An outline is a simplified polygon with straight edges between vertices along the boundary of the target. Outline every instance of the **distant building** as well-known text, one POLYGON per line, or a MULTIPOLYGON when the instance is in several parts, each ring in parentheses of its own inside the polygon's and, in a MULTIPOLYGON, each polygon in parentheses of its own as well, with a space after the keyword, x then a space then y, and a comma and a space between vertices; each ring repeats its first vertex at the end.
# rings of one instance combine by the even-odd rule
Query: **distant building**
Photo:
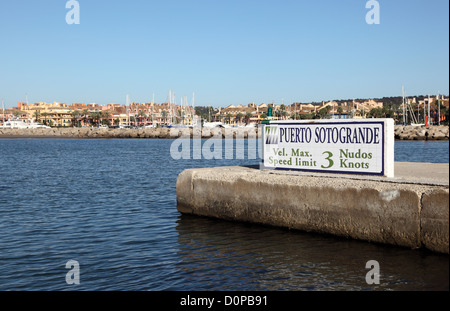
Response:
POLYGON ((57 102, 51 103, 40 102, 34 104, 22 107, 27 114, 29 118, 48 125, 62 127, 68 127, 72 126, 72 119, 71 110, 67 104, 57 102))
POLYGON ((214 116, 214 121, 223 123, 229 125, 233 126, 247 124, 260 124, 262 120, 268 117, 269 106, 272 108, 272 120, 282 120, 286 119, 288 115, 285 111, 281 109, 281 105, 268 104, 264 104, 256 105, 255 103, 251 103, 246 106, 241 105, 233 106, 235 105, 230 105, 225 108, 219 108, 219 110, 214 116))

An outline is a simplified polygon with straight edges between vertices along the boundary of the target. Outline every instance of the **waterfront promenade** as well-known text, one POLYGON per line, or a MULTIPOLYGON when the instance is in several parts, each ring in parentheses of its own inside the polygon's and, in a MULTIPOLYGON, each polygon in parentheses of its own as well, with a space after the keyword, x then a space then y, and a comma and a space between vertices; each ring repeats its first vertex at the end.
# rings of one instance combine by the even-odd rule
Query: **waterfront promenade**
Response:
MULTIPOLYGON (((96 128, 63 128, 41 129, 4 129, 0 128, 0 138, 77 138, 82 139, 97 138, 104 138, 108 139, 117 138, 144 138, 148 139, 188 137, 193 138, 237 138, 258 138, 260 134, 258 128, 244 127, 236 128, 194 128, 157 128, 135 129, 118 129, 96 128)), ((395 126, 395 138, 398 140, 449 140, 449 126, 418 127, 410 126, 395 126)))
POLYGON ((413 163, 395 162, 395 178, 376 177, 355 175, 264 170, 245 167, 229 167, 194 169, 186 170, 179 175, 177 182, 177 206, 180 213, 211 217, 234 221, 254 223, 310 232, 324 233, 349 238, 416 249, 423 248, 440 253, 449 254, 449 164, 413 163))

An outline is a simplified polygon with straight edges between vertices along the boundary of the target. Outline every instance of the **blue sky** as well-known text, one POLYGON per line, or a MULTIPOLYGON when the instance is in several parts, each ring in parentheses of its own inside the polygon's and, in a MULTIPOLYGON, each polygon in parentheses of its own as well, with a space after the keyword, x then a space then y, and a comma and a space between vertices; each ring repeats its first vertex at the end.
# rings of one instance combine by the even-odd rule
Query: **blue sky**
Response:
POLYGON ((222 106, 263 102, 290 103, 355 98, 374 98, 386 96, 401 96, 402 84, 409 95, 449 93, 449 0, 379 0, 381 17, 380 25, 367 25, 365 0, 257 0, 166 0, 162 1, 140 0, 80 0, 80 25, 66 24, 66 0, 1 0, 0 7, 0 99, 4 99, 7 107, 13 107, 27 96, 30 103, 39 101, 80 102, 104 104, 113 103, 125 104, 127 93, 132 101, 150 102, 154 93, 156 102, 167 101, 169 89, 176 93, 178 101, 186 95, 190 101, 194 92, 197 105, 222 106))

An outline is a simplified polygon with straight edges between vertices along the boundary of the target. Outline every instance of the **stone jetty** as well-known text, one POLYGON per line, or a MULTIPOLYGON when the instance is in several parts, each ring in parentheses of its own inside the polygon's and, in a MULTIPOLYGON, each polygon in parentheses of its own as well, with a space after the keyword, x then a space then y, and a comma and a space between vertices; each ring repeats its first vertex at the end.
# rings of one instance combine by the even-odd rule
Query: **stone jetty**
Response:
MULTIPOLYGON (((261 133, 257 128, 201 128, 189 128, 158 128, 136 129, 115 129, 93 128, 63 128, 41 129, 4 129, 0 128, 0 138, 69 138, 90 139, 88 138, 123 139, 127 138, 136 139, 173 139, 181 137, 200 138, 258 138, 261 133)), ((395 138, 398 140, 449 140, 449 126, 443 126, 421 127, 407 126, 395 126, 395 138)))
POLYGON ((7 138, 96 138, 134 138, 173 139, 182 137, 189 138, 258 138, 258 129, 256 128, 192 128, 158 128, 136 129, 118 129, 96 128, 63 128, 41 129, 4 129, 0 128, 0 137, 7 138))
POLYGON ((417 126, 395 126, 395 138, 398 140, 449 140, 449 126, 433 126, 429 127, 417 126))
POLYGON ((193 128, 157 128, 135 129, 118 129, 96 128, 63 128, 41 129, 4 129, 0 128, 0 137, 7 138, 72 138, 87 139, 92 138, 101 139, 99 138, 110 139, 174 139, 182 137, 189 138, 258 138, 258 128, 193 128))
POLYGON ((184 170, 177 178, 177 210, 182 213, 234 221, 260 224, 309 232, 324 233, 349 238, 416 249, 422 248, 445 254, 449 254, 449 164, 413 163, 405 163, 395 162, 395 178, 319 173, 262 170, 248 167, 220 167, 184 170))

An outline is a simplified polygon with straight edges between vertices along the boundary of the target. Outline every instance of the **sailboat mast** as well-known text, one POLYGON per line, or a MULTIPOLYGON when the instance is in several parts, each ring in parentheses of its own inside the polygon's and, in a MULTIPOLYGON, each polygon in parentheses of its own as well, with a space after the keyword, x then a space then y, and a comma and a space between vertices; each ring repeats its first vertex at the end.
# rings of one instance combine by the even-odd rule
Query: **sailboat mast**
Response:
POLYGON ((28 97, 26 93, 26 104, 27 118, 28 124, 30 124, 31 120, 30 122, 30 117, 28 111, 28 97))
MULTIPOLYGON (((195 108, 195 93, 193 93, 192 98, 192 124, 194 124, 194 118, 196 117, 195 108)), ((202 118, 200 116, 200 122, 202 122, 202 118)))
MULTIPOLYGON (((188 111, 189 105, 187 98, 187 96, 184 96, 184 106, 182 110, 183 125, 186 125, 186 112, 188 111)), ((189 125, 189 121, 188 119, 188 123, 189 125)))
POLYGON ((126 98, 126 105, 127 121, 127 126, 131 125, 130 124, 130 117, 129 112, 130 114, 129 107, 129 96, 127 93, 126 98))
POLYGON ((426 111, 425 98, 423 102, 424 109, 423 120, 426 125, 426 111))
POLYGON ((172 101, 172 95, 173 97, 171 90, 169 92, 169 118, 171 123, 173 123, 173 116, 172 101))
POLYGON ((437 102, 438 108, 438 124, 440 127, 440 122, 441 118, 440 113, 440 94, 438 94, 437 102))
POLYGON ((154 109, 153 111, 154 105, 154 94, 153 92, 152 102, 151 111, 152 125, 154 124, 154 117, 153 115, 154 111, 153 113, 154 109))
POLYGON ((402 108, 403 114, 402 112, 403 116, 403 125, 406 125, 405 120, 405 97, 404 88, 402 85, 402 108))
POLYGON ((4 105, 4 101, 2 98, 2 117, 3 121, 2 125, 4 126, 5 120, 5 112, 4 105))
POLYGON ((181 108, 180 113, 180 118, 182 119, 181 124, 184 125, 183 110, 183 103, 184 99, 185 98, 181 97, 181 102, 180 106, 181 104, 180 110, 181 108))
POLYGON ((352 120, 354 118, 355 112, 355 100, 353 97, 352 106, 352 120))
POLYGON ((408 125, 408 115, 409 101, 407 97, 407 94, 405 89, 404 93, 405 101, 405 113, 406 111, 405 115, 406 123, 405 125, 408 125))
MULTIPOLYGON (((420 116, 420 106, 418 102, 415 103, 417 103, 417 123, 421 122, 420 121, 420 118, 419 120, 420 116)), ((415 100, 417 101, 417 99, 415 100)))
POLYGON ((176 96, 174 92, 173 97, 172 114, 172 119, 171 121, 172 125, 177 123, 176 106, 176 96))
POLYGON ((138 103, 134 106, 136 107, 135 110, 135 126, 138 127, 139 123, 138 124, 139 117, 139 113, 140 103, 138 103))

